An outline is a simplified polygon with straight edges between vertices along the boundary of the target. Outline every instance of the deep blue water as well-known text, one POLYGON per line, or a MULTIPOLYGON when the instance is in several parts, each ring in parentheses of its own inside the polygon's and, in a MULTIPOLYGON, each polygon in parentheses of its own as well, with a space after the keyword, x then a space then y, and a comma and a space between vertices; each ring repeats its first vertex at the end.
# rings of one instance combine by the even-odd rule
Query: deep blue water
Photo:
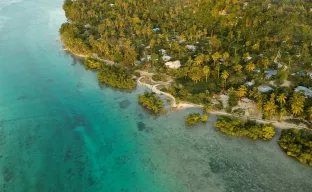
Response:
POLYGON ((312 191, 312 168, 286 156, 279 148, 275 140, 269 142, 253 141, 243 138, 234 138, 221 134, 212 127, 215 117, 211 116, 209 123, 205 126, 200 126, 190 130, 184 127, 183 116, 197 109, 172 113, 156 118, 145 112, 137 103, 137 95, 145 90, 142 86, 133 92, 123 92, 99 85, 94 72, 85 70, 80 60, 63 51, 59 38, 58 29, 65 19, 62 9, 62 0, 0 0, 0 192, 7 192, 127 192, 176 192, 189 192, 256 191, 312 191))

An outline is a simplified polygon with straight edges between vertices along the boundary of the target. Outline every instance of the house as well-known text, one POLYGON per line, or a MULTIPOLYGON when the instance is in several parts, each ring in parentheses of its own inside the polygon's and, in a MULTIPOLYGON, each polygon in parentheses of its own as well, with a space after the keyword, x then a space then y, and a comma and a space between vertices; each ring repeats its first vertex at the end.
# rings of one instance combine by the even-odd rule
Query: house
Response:
POLYGON ((169 68, 173 69, 177 69, 181 67, 181 64, 179 60, 172 62, 166 62, 165 65, 166 66, 169 68))
POLYGON ((148 62, 149 61, 151 60, 151 55, 147 55, 146 58, 142 58, 140 59, 142 63, 143 62, 144 62, 147 57, 148 62))
POLYGON ((273 88, 269 86, 265 85, 262 85, 258 87, 258 90, 263 93, 270 92, 268 91, 273 91, 273 88))
POLYGON ((250 81, 249 81, 244 84, 248 86, 253 86, 254 84, 254 80, 250 81))
POLYGON ((297 73, 297 74, 302 76, 306 74, 305 73, 304 71, 300 71, 298 72, 297 73))
POLYGON ((166 50, 164 49, 160 49, 159 52, 163 55, 167 54, 166 53, 166 50))
POLYGON ((277 70, 267 70, 263 72, 266 74, 266 78, 269 79, 272 77, 277 75, 277 70))
POLYGON ((161 29, 157 27, 152 29, 154 33, 155 32, 159 32, 160 30, 161 29))
POLYGON ((163 58, 162 59, 165 61, 168 61, 172 58, 170 56, 166 55, 165 55, 161 57, 163 58))
POLYGON ((196 46, 192 45, 186 45, 185 47, 190 51, 195 52, 196 50, 196 46))
POLYGON ((181 44, 187 41, 185 40, 179 40, 179 44, 181 44))
POLYGON ((227 16, 227 12, 225 10, 221 10, 220 12, 219 10, 219 15, 225 16, 226 14, 227 16))
POLYGON ((296 92, 300 92, 304 94, 306 98, 307 97, 312 97, 312 90, 306 87, 303 86, 299 86, 296 88, 295 89, 296 92))

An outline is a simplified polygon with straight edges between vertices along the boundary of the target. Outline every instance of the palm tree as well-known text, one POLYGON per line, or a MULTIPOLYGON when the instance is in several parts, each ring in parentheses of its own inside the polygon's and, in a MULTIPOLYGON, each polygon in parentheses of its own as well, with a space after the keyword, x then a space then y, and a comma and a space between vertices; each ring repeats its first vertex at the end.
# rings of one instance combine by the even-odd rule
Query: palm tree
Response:
POLYGON ((228 52, 226 52, 223 54, 224 64, 227 65, 228 63, 228 62, 230 55, 228 52))
POLYGON ((194 84, 198 82, 199 80, 200 82, 201 76, 201 71, 199 67, 193 67, 190 72, 189 75, 189 76, 192 80, 193 82, 194 80, 194 84))
POLYGON ((243 67, 242 65, 238 64, 237 64, 232 67, 235 72, 239 74, 239 72, 240 74, 243 67))
POLYGON ((285 116, 287 113, 287 111, 285 107, 281 107, 278 112, 279 120, 281 120, 283 116, 285 116))
POLYGON ((194 61, 196 65, 202 65, 204 61, 204 56, 205 55, 202 54, 198 55, 195 59, 195 61, 194 61))
POLYGON ((203 68, 203 72, 205 76, 206 80, 206 83, 208 78, 208 77, 210 73, 210 68, 208 66, 204 66, 203 68))
POLYGON ((204 55, 204 62, 207 63, 210 61, 210 55, 206 54, 208 55, 204 55))
POLYGON ((229 73, 225 70, 224 70, 221 75, 221 77, 225 82, 225 88, 226 86, 226 82, 229 77, 229 73))
POLYGON ((212 55, 213 62, 214 60, 214 65, 216 65, 216 61, 217 61, 221 58, 221 54, 218 52, 217 52, 212 55))
POLYGON ((206 104, 204 107, 204 112, 209 113, 207 112, 211 112, 213 110, 213 106, 210 104, 206 104))
POLYGON ((312 107, 309 107, 308 111, 309 117, 308 115, 310 121, 311 119, 312 121, 312 107))
POLYGON ((251 72, 255 69, 256 65, 254 63, 250 62, 246 65, 245 69, 249 72, 251 72))
POLYGON ((292 113, 296 116, 300 115, 303 112, 305 99, 300 93, 296 92, 293 95, 292 99, 291 100, 291 109, 292 113))
POLYGON ((275 98, 275 95, 271 95, 271 99, 265 104, 263 108, 264 112, 264 115, 269 118, 270 118, 274 115, 276 114, 277 106, 276 106, 274 98, 275 98))
POLYGON ((247 92, 247 87, 245 85, 241 85, 237 91, 237 94, 239 98, 241 98, 245 96, 246 96, 247 92))
POLYGON ((269 67, 270 63, 269 59, 265 58, 267 59, 263 59, 262 61, 262 64, 265 70, 266 69, 269 67))
POLYGON ((284 105, 286 102, 287 97, 286 97, 284 93, 283 93, 279 95, 278 95, 276 99, 277 101, 280 105, 284 105))
POLYGON ((255 86, 251 92, 250 90, 249 96, 256 100, 257 101, 262 97, 261 93, 259 91, 255 86))

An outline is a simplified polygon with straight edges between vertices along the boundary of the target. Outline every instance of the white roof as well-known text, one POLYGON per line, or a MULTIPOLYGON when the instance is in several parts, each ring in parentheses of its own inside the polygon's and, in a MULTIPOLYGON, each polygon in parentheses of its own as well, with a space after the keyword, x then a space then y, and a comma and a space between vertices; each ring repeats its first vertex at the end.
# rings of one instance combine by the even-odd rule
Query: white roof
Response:
POLYGON ((271 78, 273 76, 277 75, 277 70, 267 70, 263 72, 265 73, 267 78, 271 78))
POLYGON ((253 86, 254 85, 254 81, 252 80, 253 81, 249 81, 244 84, 248 86, 253 86))
POLYGON ((312 90, 306 87, 302 86, 297 86, 299 87, 295 88, 295 91, 298 92, 303 92, 306 97, 312 97, 312 90))
POLYGON ((168 61, 172 58, 170 56, 166 55, 165 55, 161 58, 165 61, 168 61))
POLYGON ((167 54, 166 53, 166 50, 164 49, 160 49, 159 52, 163 55, 167 54))
POLYGON ((258 87, 258 89, 259 91, 265 93, 263 92, 268 92, 273 90, 273 88, 269 86, 265 85, 262 85, 258 87))
POLYGON ((181 64, 179 60, 172 62, 166 62, 165 65, 166 66, 172 69, 177 69, 181 67, 181 64))
POLYGON ((249 55, 246 59, 248 60, 246 61, 249 61, 253 58, 250 56, 249 55))
MULTIPOLYGON (((147 55, 147 60, 150 61, 151 59, 151 55, 147 55)), ((143 62, 144 60, 145 62, 145 58, 144 58, 139 59, 143 62)))
POLYGON ((192 45, 186 45, 186 48, 190 51, 194 51, 192 52, 196 51, 196 46, 192 45))

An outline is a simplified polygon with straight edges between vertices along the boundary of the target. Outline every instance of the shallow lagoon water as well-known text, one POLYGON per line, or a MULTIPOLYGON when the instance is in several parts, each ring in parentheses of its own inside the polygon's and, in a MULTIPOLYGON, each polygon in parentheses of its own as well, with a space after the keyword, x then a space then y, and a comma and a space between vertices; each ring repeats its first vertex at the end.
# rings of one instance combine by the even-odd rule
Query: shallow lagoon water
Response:
POLYGON ((0 171, 0 192, 93 192, 114 191, 135 192, 139 191, 164 192, 190 192, 267 191, 312 191, 312 168, 286 156, 280 149, 275 139, 269 142, 253 141, 243 138, 230 137, 222 134, 212 126, 216 117, 211 116, 208 125, 187 129, 182 121, 186 114, 199 110, 194 109, 170 113, 164 116, 155 117, 145 112, 137 103, 137 95, 145 90, 140 86, 135 92, 125 92, 98 85, 95 72, 85 70, 80 60, 63 51, 59 41, 58 29, 65 19, 62 9, 62 0, 23 0, 12 4, 8 3, 0 9, 0 171))

